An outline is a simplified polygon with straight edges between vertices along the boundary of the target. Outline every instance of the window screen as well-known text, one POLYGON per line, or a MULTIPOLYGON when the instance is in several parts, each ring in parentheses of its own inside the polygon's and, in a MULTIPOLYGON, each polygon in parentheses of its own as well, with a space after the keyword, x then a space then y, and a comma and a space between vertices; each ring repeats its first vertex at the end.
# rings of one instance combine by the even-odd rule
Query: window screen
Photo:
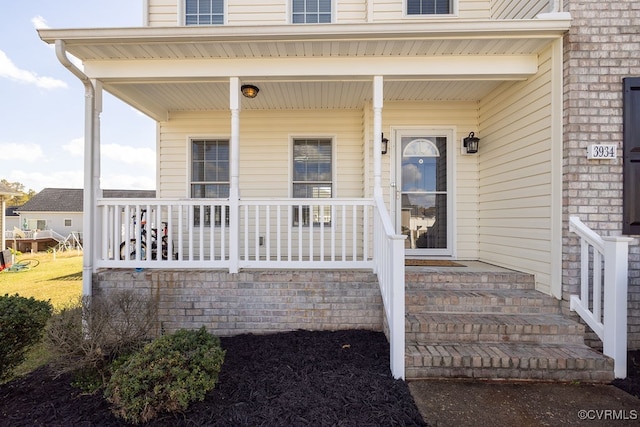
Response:
POLYGON ((293 0, 292 7, 292 23, 331 23, 331 0, 293 0))
POLYGON ((186 0, 185 9, 185 21, 186 25, 220 25, 224 23, 224 0, 186 0))
POLYGON ((423 15, 446 14, 450 14, 451 12, 450 0, 407 0, 407 15, 423 15))

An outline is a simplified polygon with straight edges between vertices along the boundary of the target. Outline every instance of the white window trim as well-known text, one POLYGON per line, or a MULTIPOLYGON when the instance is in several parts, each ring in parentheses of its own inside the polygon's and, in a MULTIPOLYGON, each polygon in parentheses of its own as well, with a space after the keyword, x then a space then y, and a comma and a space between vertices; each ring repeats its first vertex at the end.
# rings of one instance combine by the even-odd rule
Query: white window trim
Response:
MULTIPOLYGON (((192 175, 193 170, 192 167, 192 155, 193 157, 192 148, 192 141, 197 140, 227 140, 231 145, 231 136, 229 135, 224 136, 220 135, 219 136, 205 135, 189 135, 186 140, 186 151, 188 154, 186 160, 186 168, 187 174, 185 178, 186 183, 185 194, 187 199, 194 199, 191 195, 192 175)), ((230 176, 229 178, 229 185, 230 183, 230 176)), ((232 160, 230 158, 230 163, 232 160)))
POLYGON ((331 0, 331 21, 328 23, 319 23, 315 24, 311 23, 301 23, 293 24, 293 0, 289 0, 287 3, 287 15, 288 23, 294 25, 326 25, 335 23, 337 21, 336 17, 337 13, 337 0, 331 0))
POLYGON ((295 135, 289 135, 288 160, 288 190, 289 198, 293 200, 293 152, 294 140, 301 139, 331 139, 332 161, 331 165, 332 171, 331 177, 332 187, 332 195, 331 199, 334 199, 338 197, 337 184, 337 151, 336 149, 337 145, 337 135, 317 134, 297 134, 295 135))
MULTIPOLYGON (((223 136, 199 135, 192 135, 187 137, 187 153, 188 153, 186 161, 187 165, 186 170, 187 170, 186 183, 186 199, 199 199, 191 196, 192 176, 193 166, 192 149, 194 140, 227 140, 230 147, 231 143, 231 135, 223 136)), ((200 229, 200 225, 191 225, 195 228, 200 229)), ((216 228, 221 226, 213 224, 213 227, 216 228)), ((203 226, 205 228, 210 227, 211 224, 203 226)), ((229 177, 229 186, 231 185, 230 181, 231 177, 229 177)), ((229 162, 231 163, 232 159, 230 157, 229 162)), ((224 226, 228 228, 228 224, 224 226)), ((229 198, 224 199, 229 201, 229 198)))
POLYGON ((403 16, 405 19, 418 20, 423 20, 446 19, 457 18, 459 14, 459 0, 451 0, 451 13, 447 14, 432 14, 410 15, 408 13, 408 8, 407 6, 408 0, 402 0, 403 4, 403 16))

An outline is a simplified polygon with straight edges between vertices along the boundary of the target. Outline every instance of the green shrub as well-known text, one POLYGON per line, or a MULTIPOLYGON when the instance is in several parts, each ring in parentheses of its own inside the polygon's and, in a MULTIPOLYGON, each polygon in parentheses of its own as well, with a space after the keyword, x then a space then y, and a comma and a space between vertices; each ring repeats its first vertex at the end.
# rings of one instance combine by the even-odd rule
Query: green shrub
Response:
POLYGON ((114 370, 105 390, 105 396, 113 405, 113 413, 129 422, 137 424, 146 422, 156 417, 159 413, 184 411, 191 402, 204 399, 207 392, 214 388, 223 362, 225 353, 220 346, 219 338, 209 334, 204 327, 197 331, 181 330, 173 334, 160 337, 144 347, 139 351, 114 364, 114 370))
POLYGON ((0 297, 0 381, 9 378, 14 368, 25 360, 26 353, 29 348, 40 341, 47 322, 51 315, 53 308, 50 302, 37 300, 32 297, 28 298, 22 297, 17 294, 12 296, 6 294, 0 297))

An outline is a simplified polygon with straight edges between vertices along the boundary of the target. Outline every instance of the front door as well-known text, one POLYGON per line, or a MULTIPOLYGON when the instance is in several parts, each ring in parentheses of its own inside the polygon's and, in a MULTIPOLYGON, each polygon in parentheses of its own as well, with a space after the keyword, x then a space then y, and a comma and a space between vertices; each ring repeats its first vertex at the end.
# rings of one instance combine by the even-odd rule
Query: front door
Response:
POLYGON ((396 222, 399 226, 399 232, 407 236, 405 243, 406 254, 410 256, 449 256, 453 255, 452 244, 453 237, 452 228, 452 162, 450 156, 453 133, 453 129, 421 129, 417 130, 398 130, 394 132, 396 152, 396 222))

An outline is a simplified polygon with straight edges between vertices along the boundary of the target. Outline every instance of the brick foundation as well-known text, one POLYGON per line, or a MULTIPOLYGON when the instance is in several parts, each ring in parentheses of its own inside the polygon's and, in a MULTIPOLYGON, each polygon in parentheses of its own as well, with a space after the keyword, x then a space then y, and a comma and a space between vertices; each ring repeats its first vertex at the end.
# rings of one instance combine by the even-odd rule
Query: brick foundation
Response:
POLYGON ((179 271, 175 270, 153 270, 139 272, 128 270, 106 270, 97 273, 94 278, 94 295, 101 296, 117 290, 132 289, 158 301, 158 331, 171 332, 181 328, 194 329, 204 326, 211 332, 222 337, 246 333, 268 333, 301 329, 316 330, 363 329, 381 331, 383 327, 383 309, 378 282, 374 274, 363 271, 250 271, 231 274, 222 271, 206 270, 179 271))

